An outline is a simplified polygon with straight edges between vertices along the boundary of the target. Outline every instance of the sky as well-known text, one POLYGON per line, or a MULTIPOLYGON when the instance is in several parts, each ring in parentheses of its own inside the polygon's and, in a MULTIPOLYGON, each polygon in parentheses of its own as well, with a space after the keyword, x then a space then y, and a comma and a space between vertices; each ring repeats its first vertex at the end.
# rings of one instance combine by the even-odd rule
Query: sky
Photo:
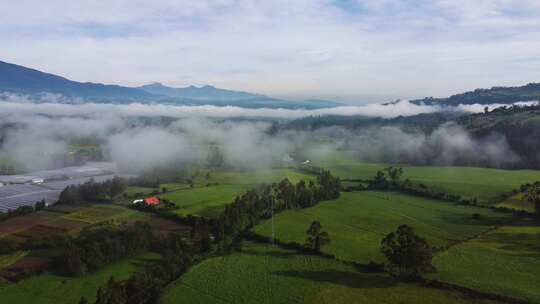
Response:
POLYGON ((540 0, 271 0, 252 1, 234 0, 142 0, 76 1, 0 0, 0 60, 18 64, 61 75, 74 80, 136 86, 156 81, 172 86, 209 85, 264 94, 279 98, 302 99, 315 98, 342 101, 352 104, 429 96, 445 96, 481 87, 513 86, 540 81, 540 0))

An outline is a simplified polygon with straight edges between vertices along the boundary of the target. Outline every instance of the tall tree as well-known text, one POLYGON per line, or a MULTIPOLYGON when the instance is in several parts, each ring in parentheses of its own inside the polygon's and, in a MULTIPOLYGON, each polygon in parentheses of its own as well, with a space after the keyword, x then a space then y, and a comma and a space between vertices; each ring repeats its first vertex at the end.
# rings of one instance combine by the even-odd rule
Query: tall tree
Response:
POLYGON ((313 221, 306 233, 309 234, 305 244, 306 247, 315 252, 320 252, 321 247, 329 243, 330 243, 330 238, 328 233, 322 230, 322 224, 318 221, 313 221))
POLYGON ((110 181, 109 194, 111 201, 118 195, 125 191, 127 187, 127 183, 126 180, 116 176, 110 181))
POLYGON ((387 267, 390 273, 395 276, 402 279, 410 279, 419 277, 422 273, 434 270, 435 269, 431 263, 433 256, 433 250, 426 240, 415 234, 413 228, 407 225, 400 225, 396 231, 389 234, 382 240, 380 250, 387 260, 387 267))
POLYGON ((526 199, 533 204, 536 211, 537 215, 540 215, 540 182, 536 182, 536 183, 527 188, 526 195, 526 199))

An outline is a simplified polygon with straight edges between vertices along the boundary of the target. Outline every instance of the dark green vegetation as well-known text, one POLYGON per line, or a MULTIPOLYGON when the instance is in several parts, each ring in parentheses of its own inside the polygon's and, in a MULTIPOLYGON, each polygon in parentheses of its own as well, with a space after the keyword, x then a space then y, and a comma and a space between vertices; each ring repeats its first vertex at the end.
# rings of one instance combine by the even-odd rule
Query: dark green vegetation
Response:
MULTIPOLYGON (((191 214, 196 215, 214 217, 220 214, 224 209, 226 204, 232 202, 237 195, 255 187, 260 184, 276 182, 285 177, 294 184, 301 180, 313 180, 315 177, 291 170, 277 169, 257 172, 228 172, 222 171, 212 172, 208 175, 202 174, 203 178, 195 179, 193 188, 186 186, 176 191, 172 191, 158 195, 162 198, 167 199, 175 204, 178 208, 175 212, 180 215, 187 215, 191 214)), ((166 187, 171 190, 176 187, 166 187)))
MULTIPOLYGON (((276 216, 274 220, 276 238, 282 241, 303 243, 305 239, 305 229, 314 220, 320 221, 332 239, 331 243, 322 248, 323 252, 330 253, 341 259, 366 263, 370 261, 383 262, 383 257, 379 250, 379 244, 383 238, 402 224, 406 224, 412 227, 433 246, 444 247, 476 235, 491 228, 497 224, 502 224, 512 219, 510 214, 500 213, 484 208, 456 205, 456 204, 395 193, 365 191, 361 192, 342 193, 339 199, 325 202, 308 209, 287 211, 276 216), (474 212, 480 214, 480 219, 473 219, 474 212)), ((271 222, 267 221, 253 229, 258 234, 269 236, 271 231, 271 222)))
MULTIPOLYGON (((283 124, 279 129, 284 131, 299 130, 316 134, 313 140, 335 146, 338 151, 347 151, 357 161, 419 165, 472 166, 511 169, 540 169, 540 160, 537 153, 540 149, 540 108, 539 104, 529 106, 513 106, 490 109, 485 113, 471 114, 452 110, 427 114, 421 114, 387 119, 379 118, 351 116, 329 116, 304 118, 283 124)), ((306 152, 305 158, 315 158, 306 152)))
POLYGON ((540 291, 538 285, 540 270, 540 227, 538 221, 528 220, 514 225, 502 226, 497 229, 472 240, 453 247, 448 250, 437 255, 434 260, 437 272, 429 275, 429 277, 482 291, 506 295, 536 303, 540 303, 540 291))
MULTIPOLYGON (((510 194, 514 190, 519 190, 521 185, 535 181, 540 180, 540 171, 534 170, 503 170, 484 168, 471 167, 437 166, 403 166, 404 172, 403 179, 410 179, 413 183, 426 185, 430 189, 437 191, 459 195, 469 199, 475 199, 482 204, 493 205, 506 199, 506 195, 510 194)), ((321 161, 320 164, 325 167, 330 169, 333 173, 343 179, 367 180, 389 165, 383 164, 374 164, 358 162, 349 159, 345 156, 339 154, 329 160, 321 161)))
POLYGON ((411 279, 420 278, 423 273, 436 271, 432 264, 433 252, 433 248, 421 237, 417 235, 412 227, 405 225, 400 225, 396 231, 389 234, 381 241, 381 252, 385 257, 387 261, 387 270, 395 277, 401 279, 411 279))
POLYGON ((95 299, 97 289, 106 282, 112 276, 119 280, 128 278, 132 273, 141 269, 144 264, 159 261, 160 255, 153 253, 143 253, 134 257, 127 259, 108 265, 96 272, 79 277, 72 277, 57 275, 49 273, 33 276, 23 280, 15 284, 0 285, 0 298, 3 304, 16 304, 25 303, 48 304, 70 304, 77 303, 82 295, 92 303, 95 299))
POLYGON ((413 101, 411 102, 419 104, 421 103, 431 105, 454 106, 462 104, 508 104, 525 101, 540 100, 540 83, 530 83, 526 85, 518 87, 494 87, 490 89, 478 89, 469 92, 453 95, 447 98, 436 98, 430 97, 413 101))
POLYGON ((460 293, 424 287, 414 283, 399 283, 383 273, 371 273, 357 269, 353 266, 335 260, 312 255, 301 255, 294 251, 249 242, 244 244, 242 251, 221 257, 211 258, 194 267, 178 281, 170 287, 163 300, 165 304, 182 303, 326 303, 472 303, 496 303, 477 299, 468 298, 460 293))
MULTIPOLYGON (((34 274, 15 283, 3 283, 0 294, 11 300, 37 284, 36 292, 47 304, 57 299, 55 294, 45 292, 44 288, 67 283, 58 288, 72 304, 84 296, 89 303, 152 303, 161 298, 164 303, 222 303, 232 302, 255 303, 443 303, 496 303, 507 300, 503 296, 540 303, 533 285, 538 280, 536 260, 538 231, 536 220, 519 218, 511 213, 483 207, 403 193, 405 185, 448 192, 445 197, 453 197, 451 193, 478 198, 480 203, 495 202, 521 185, 498 189, 493 193, 486 191, 498 181, 503 187, 505 179, 515 178, 526 183, 534 181, 539 172, 450 167, 389 167, 385 165, 358 163, 342 158, 316 162, 348 179, 347 186, 362 186, 351 192, 340 192, 340 183, 328 172, 316 167, 301 166, 298 170, 279 169, 260 172, 228 171, 223 169, 195 174, 181 174, 179 179, 167 178, 141 186, 130 186, 111 195, 112 184, 95 184, 69 189, 76 201, 11 219, 7 221, 49 213, 59 214, 61 220, 81 223, 78 229, 68 230, 70 243, 62 258, 71 269, 49 268, 42 274, 34 274), (124 208, 132 199, 154 195, 173 202, 149 208, 124 208), (168 218, 186 229, 172 232, 154 220, 168 218), (466 175, 486 186, 479 190, 458 181, 466 175), (156 259, 130 264, 138 255, 150 250, 156 259), (271 213, 274 213, 275 246, 269 245, 272 228, 271 213), (102 203, 86 204, 75 203, 82 197, 102 203), (395 263, 400 251, 410 263, 395 263), (118 274, 109 272, 116 265, 124 265, 118 274), (88 198, 84 193, 95 188, 98 194, 88 198), (86 281, 85 287, 71 287, 86 281), (493 272, 500 278, 493 281, 493 272), (513 279, 510 285, 504 278, 513 279)), ((38 255, 51 254, 49 250, 36 250, 22 247, 0 258, 5 268, 38 255)))

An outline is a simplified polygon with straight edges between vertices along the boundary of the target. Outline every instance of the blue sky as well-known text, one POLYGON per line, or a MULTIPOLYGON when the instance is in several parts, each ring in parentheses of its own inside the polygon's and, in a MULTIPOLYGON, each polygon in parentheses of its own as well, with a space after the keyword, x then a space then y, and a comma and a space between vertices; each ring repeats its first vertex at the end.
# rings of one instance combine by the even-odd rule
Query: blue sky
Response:
POLYGON ((402 97, 443 96, 475 88, 503 85, 519 85, 540 80, 540 0, 302 0, 244 1, 240 0, 188 1, 159 0, 63 1, 55 0, 41 1, 0 1, 0 59, 52 72, 75 80, 113 83, 134 86, 156 81, 175 86, 201 85, 208 84, 233 89, 245 90, 286 98, 325 98, 358 103, 402 97))

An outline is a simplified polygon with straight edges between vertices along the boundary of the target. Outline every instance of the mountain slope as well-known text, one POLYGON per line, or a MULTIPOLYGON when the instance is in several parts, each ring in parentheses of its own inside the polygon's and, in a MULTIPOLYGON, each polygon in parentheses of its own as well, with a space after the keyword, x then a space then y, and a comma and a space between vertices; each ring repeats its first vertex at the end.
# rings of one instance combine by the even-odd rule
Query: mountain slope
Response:
POLYGON ((66 78, 32 69, 18 65, 0 61, 0 92, 8 92, 28 95, 37 102, 43 101, 42 93, 53 93, 68 97, 65 101, 69 102, 71 98, 78 98, 86 102, 109 103, 130 103, 134 102, 149 103, 159 103, 175 105, 194 105, 235 106, 249 108, 275 108, 298 109, 313 109, 335 107, 342 104, 330 101, 293 101, 276 99, 258 94, 220 89, 212 86, 177 88, 169 87, 156 83, 136 88, 96 83, 85 83, 73 81, 66 78))
POLYGON ((411 101, 412 103, 419 104, 423 103, 429 105, 456 106, 463 104, 511 104, 516 102, 529 101, 535 101, 540 100, 540 83, 531 83, 526 85, 517 87, 493 87, 490 89, 476 89, 476 90, 454 95, 447 98, 436 98, 430 97, 411 101))
POLYGON ((6 91, 15 93, 30 94, 36 94, 46 92, 60 94, 70 97, 78 97, 100 101, 111 99, 119 99, 119 101, 150 99, 155 99, 155 96, 143 90, 115 85, 106 85, 98 83, 83 83, 74 81, 55 75, 28 68, 21 66, 0 61, 0 91, 6 91))
POLYGON ((171 97, 186 98, 196 100, 237 100, 235 101, 245 100, 264 99, 271 100, 272 98, 262 95, 245 92, 228 90, 222 89, 207 85, 200 87, 191 86, 183 88, 175 88, 166 86, 160 83, 153 83, 151 84, 142 86, 138 88, 152 94, 162 95, 171 97))

